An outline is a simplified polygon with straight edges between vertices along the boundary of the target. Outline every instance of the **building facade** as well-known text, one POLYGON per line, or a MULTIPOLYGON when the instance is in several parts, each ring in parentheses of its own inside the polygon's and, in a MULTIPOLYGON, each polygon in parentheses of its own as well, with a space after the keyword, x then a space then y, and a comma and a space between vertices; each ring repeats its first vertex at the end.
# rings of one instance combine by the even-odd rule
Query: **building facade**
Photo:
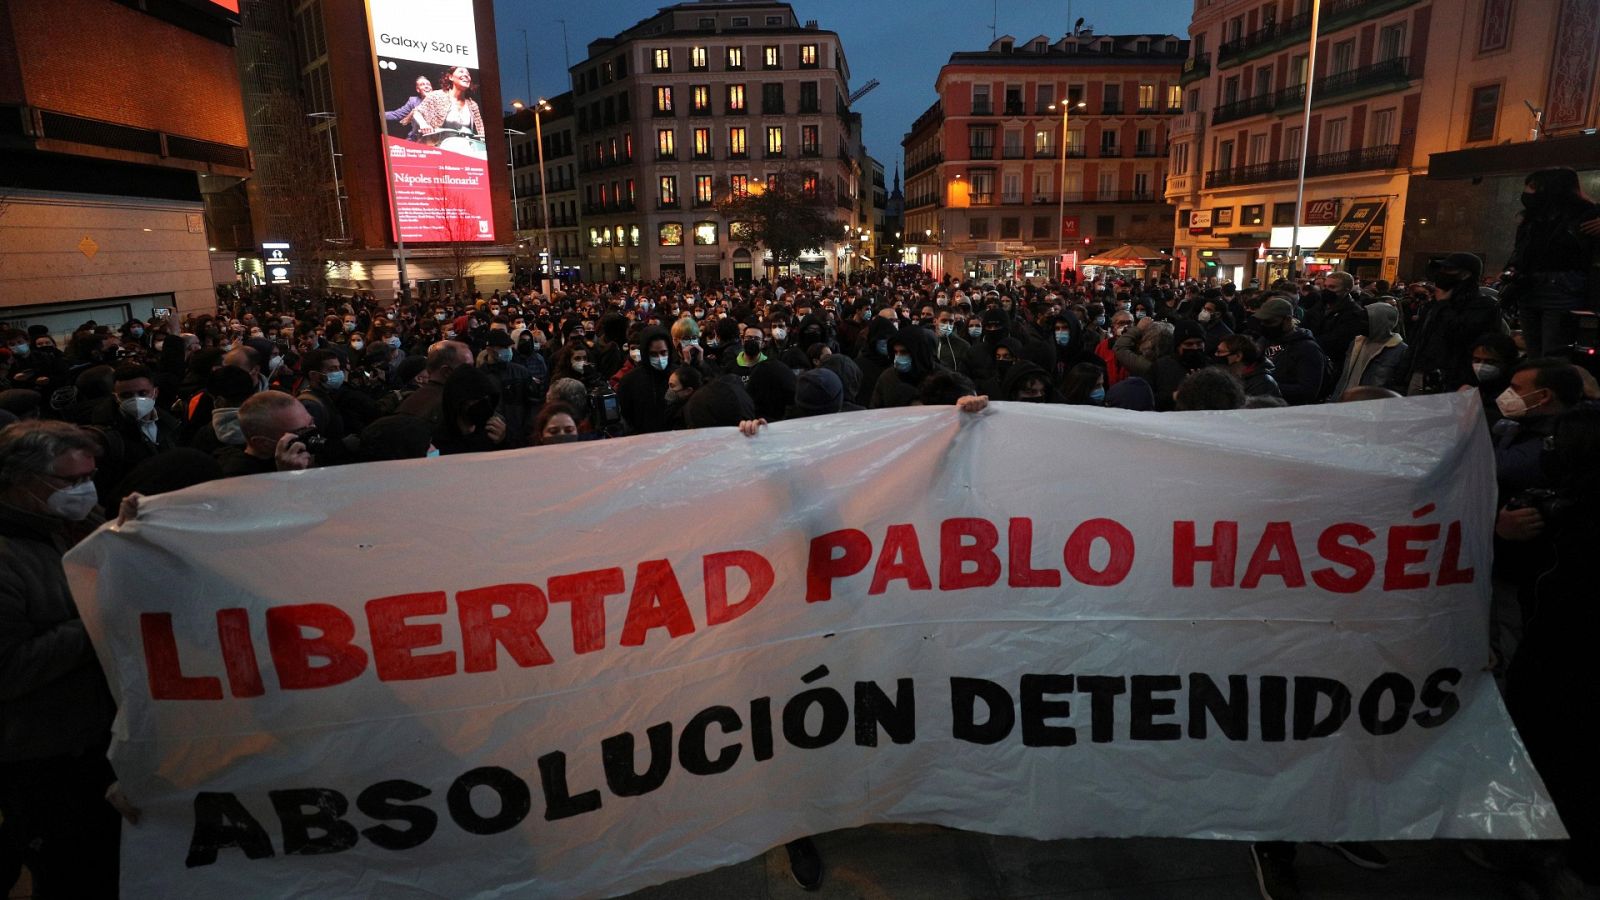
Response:
POLYGON ((505 121, 512 147, 514 220, 518 242, 517 264, 519 279, 542 281, 547 263, 557 278, 565 282, 581 280, 584 274, 584 242, 581 237, 575 123, 571 91, 548 99, 549 110, 541 113, 536 125, 534 108, 521 109, 505 121), (547 223, 553 263, 543 259, 547 223), (539 169, 540 156, 534 141, 542 132, 544 172, 539 169))
MULTIPOLYGON (((766 268, 760 253, 737 244, 715 204, 781 172, 801 173, 834 202, 838 221, 856 227, 859 131, 851 127, 848 99, 849 70, 841 40, 812 21, 801 25, 790 4, 778 2, 692 2, 674 5, 616 35, 591 42, 586 60, 572 67, 586 277, 590 280, 696 279, 700 281, 763 278, 766 268)), ((802 271, 837 273, 845 248, 843 240, 800 259, 802 271)))
POLYGON ((1310 0, 1197 0, 1190 32, 1193 51, 1182 76, 1185 113, 1175 120, 1167 198, 1176 208, 1174 243, 1184 271, 1193 275, 1264 284, 1288 273, 1295 239, 1296 191, 1303 152, 1305 159, 1305 202, 1297 237, 1306 271, 1339 267, 1367 277, 1394 279, 1420 270, 1401 248, 1402 235, 1415 216, 1408 203, 1413 180, 1426 174, 1431 154, 1530 140, 1536 123, 1528 107, 1547 110, 1544 137, 1593 126, 1597 35, 1592 2, 1512 0, 1324 0, 1313 71, 1309 65, 1310 0), (1307 81, 1312 84, 1309 127, 1304 117, 1307 81))
POLYGON ((1170 34, 1102 35, 1081 31, 1053 42, 1043 34, 1025 42, 1001 36, 986 51, 953 53, 935 81, 940 99, 917 120, 903 142, 906 166, 906 257, 942 277, 1051 279, 1089 255, 1124 244, 1169 246, 1170 212, 1163 201, 1168 123, 1182 110, 1177 82, 1188 43, 1170 34))
MULTIPOLYGON (((212 308, 216 300, 207 191, 227 191, 252 173, 239 81, 232 63, 236 13, 217 4, 154 0, 137 6, 105 0, 64 0, 49 3, 0 5, 0 168, 6 173, 0 192, 0 326, 43 325, 61 334, 89 319, 115 325, 162 308, 185 312, 212 308), (182 89, 152 90, 152 73, 182 89)), ((231 267, 225 266, 220 280, 232 281, 231 267)))

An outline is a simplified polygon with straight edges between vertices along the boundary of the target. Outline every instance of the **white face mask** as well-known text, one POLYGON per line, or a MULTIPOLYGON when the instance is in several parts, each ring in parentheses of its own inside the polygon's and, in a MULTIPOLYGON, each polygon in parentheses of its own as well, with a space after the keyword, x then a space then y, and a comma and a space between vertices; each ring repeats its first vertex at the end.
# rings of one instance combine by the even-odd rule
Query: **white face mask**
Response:
POLYGON ((1503 415, 1509 418, 1519 418, 1525 415, 1529 408, 1524 398, 1511 387, 1507 387, 1496 399, 1497 406, 1503 415))
POLYGON ((1473 363, 1472 367, 1475 377, 1480 384, 1493 381, 1498 378, 1501 372, 1501 366, 1489 363, 1473 363))
POLYGON ((779 341, 785 340, 787 336, 787 330, 782 328, 777 328, 772 331, 774 340, 779 341))
POLYGON ((1208 323, 1212 318, 1212 313, 1208 310, 1201 310, 1198 315, 1197 318, 1200 323, 1208 323))
POLYGON ((282 355, 273 355, 269 360, 268 371, 274 371, 281 367, 284 361, 282 355))
POLYGON ((640 361, 642 355, 640 349, 634 348, 629 350, 629 355, 632 361, 636 363, 640 361))
POLYGON ((143 421, 155 410, 155 399, 148 397, 132 397, 120 402, 119 407, 123 414, 137 421, 143 421))
POLYGON ((92 480, 71 487, 55 490, 47 500, 46 507, 51 514, 68 521, 81 521, 92 512, 97 502, 97 492, 92 480))

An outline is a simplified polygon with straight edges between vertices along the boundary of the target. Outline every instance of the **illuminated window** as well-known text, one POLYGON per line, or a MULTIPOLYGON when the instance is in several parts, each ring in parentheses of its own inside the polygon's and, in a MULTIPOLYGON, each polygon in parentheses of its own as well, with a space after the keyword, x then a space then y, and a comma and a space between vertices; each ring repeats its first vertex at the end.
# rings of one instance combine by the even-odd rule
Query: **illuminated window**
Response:
POLYGON ((777 69, 781 68, 781 49, 777 46, 770 45, 763 48, 763 64, 765 69, 777 69))
POLYGON ((632 206, 636 201, 636 184, 634 179, 629 178, 626 183, 626 195, 625 202, 632 206))
POLYGON ((680 247, 683 243, 683 227, 681 223, 663 223, 659 226, 658 237, 659 245, 665 247, 680 247))
POLYGON ((1179 85, 1169 85, 1167 92, 1167 108, 1169 112, 1178 112, 1182 110, 1183 102, 1183 88, 1179 85))
POLYGON ((729 224, 729 231, 730 239, 736 242, 745 243, 753 242, 754 235, 750 223, 744 222, 733 222, 729 224))
POLYGON ((804 68, 816 68, 818 64, 818 45, 814 44, 808 44, 800 46, 800 65, 804 68))
POLYGON ((659 203, 665 207, 676 206, 678 202, 677 185, 677 177, 670 175, 666 175, 659 178, 659 203))
POLYGON ((670 49, 664 48, 658 48, 653 50, 653 71, 658 72, 669 72, 671 69, 671 56, 670 49))
POLYGON ((625 134, 623 139, 624 147, 624 153, 623 157, 625 161, 633 161, 633 152, 632 135, 630 131, 629 133, 625 134))
POLYGON ((693 47, 690 52, 691 60, 691 69, 697 71, 703 71, 707 69, 707 49, 704 47, 693 47))
POLYGON ((601 246, 602 239, 598 228, 592 227, 589 230, 590 243, 592 247, 597 247, 601 246))
POLYGON ((769 173, 766 177, 766 189, 770 191, 776 191, 779 186, 779 180, 780 176, 776 173, 769 173))
POLYGON ((639 226, 634 225, 629 227, 629 246, 634 247, 640 246, 640 242, 641 232, 639 226))
POLYGON ((625 246, 625 237, 624 226, 618 224, 614 229, 614 238, 615 246, 620 247, 625 246))
POLYGON ((672 159, 676 158, 675 141, 675 133, 673 129, 659 129, 658 134, 657 159, 672 159))
POLYGON ((808 197, 812 197, 816 196, 818 187, 818 175, 815 173, 806 173, 802 180, 802 193, 808 197))
POLYGON ((727 111, 731 113, 744 113, 746 108, 745 86, 741 84, 729 84, 727 88, 727 111))
POLYGON ((718 242, 718 228, 717 223, 710 221, 701 221, 694 224, 693 240, 696 246, 715 246, 718 242))
POLYGON ((696 114, 704 114, 710 112, 709 86, 701 85, 691 87, 691 111, 696 114))
POLYGON ((748 175, 732 175, 730 178, 730 186, 732 196, 737 199, 742 199, 749 196, 749 179, 748 175))
POLYGON ((783 152, 783 134, 784 130, 782 126, 769 126, 766 130, 766 152, 768 156, 781 156, 783 152))
POLYGON ((729 70, 742 70, 744 67, 743 47, 728 47, 726 53, 726 68, 729 70))
POLYGON ((1156 106, 1156 86, 1153 84, 1140 84, 1138 87, 1138 108, 1142 111, 1154 110, 1156 106))
POLYGON ((693 151, 695 158, 700 159, 711 158, 711 130, 707 128, 695 128, 693 134, 693 151))
POLYGON ((818 125, 805 125, 801 127, 802 143, 801 152, 806 155, 815 156, 820 155, 820 130, 818 125))
POLYGON ((697 205, 710 205, 713 200, 713 179, 711 175, 695 175, 695 201, 697 205))
POLYGON ((741 125, 729 128, 729 157, 743 157, 747 155, 747 129, 741 125))
POLYGON ((655 89, 655 112, 658 114, 670 114, 673 110, 673 89, 669 86, 660 86, 655 89))

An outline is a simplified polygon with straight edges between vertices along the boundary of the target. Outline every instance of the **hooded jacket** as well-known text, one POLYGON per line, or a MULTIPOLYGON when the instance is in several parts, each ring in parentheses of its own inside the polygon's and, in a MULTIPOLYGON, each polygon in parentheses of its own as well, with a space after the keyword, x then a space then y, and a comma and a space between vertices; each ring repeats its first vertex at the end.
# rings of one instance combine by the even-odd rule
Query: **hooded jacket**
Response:
POLYGON ((879 378, 885 369, 891 368, 891 361, 887 353, 880 353, 877 348, 879 340, 888 341, 894 338, 898 330, 895 321, 875 316, 869 323, 856 360, 861 372, 861 383, 855 402, 869 407, 879 378))
POLYGON ((1065 404, 1065 398, 1054 384, 1048 372, 1028 360, 1020 360, 1014 364, 1001 381, 999 398, 1008 401, 1019 401, 1018 395, 1027 381, 1036 378, 1044 384, 1044 398, 1037 402, 1065 404))
POLYGON ((669 333, 662 327, 650 327, 641 332, 637 344, 647 352, 653 341, 665 341, 668 348, 669 363, 667 369, 657 370, 645 359, 622 378, 617 388, 618 402, 622 416, 631 434, 652 433, 667 430, 666 411, 668 405, 665 395, 670 376, 678 361, 678 356, 669 333))
POLYGON ((934 360, 932 336, 920 326, 910 326, 900 330, 890 339, 891 365, 881 373, 872 395, 870 408, 885 408, 909 406, 918 398, 919 388, 923 381, 940 368, 934 360), (911 369, 907 372, 900 372, 891 364, 894 345, 903 345, 911 359, 911 369))
POLYGON ((1285 336, 1269 339, 1263 356, 1274 364, 1276 380, 1283 398, 1288 405, 1303 405, 1315 403, 1322 399, 1327 360, 1312 334, 1306 329, 1297 327, 1285 336))
POLYGON ((1367 308, 1367 333, 1354 338, 1347 349, 1341 369, 1341 374, 1332 391, 1332 396, 1337 397, 1350 387, 1361 386, 1377 386, 1397 390, 1402 388, 1405 357, 1409 349, 1403 339, 1393 331, 1399 317, 1399 309, 1386 303, 1377 303, 1367 308))
POLYGON ((1411 358, 1406 379, 1407 393, 1418 394, 1435 387, 1439 392, 1450 392, 1471 383, 1470 348, 1476 339, 1487 333, 1503 333, 1505 328, 1497 302, 1479 292, 1475 284, 1469 283, 1457 289, 1446 299, 1428 304, 1421 315, 1411 347, 1411 358))

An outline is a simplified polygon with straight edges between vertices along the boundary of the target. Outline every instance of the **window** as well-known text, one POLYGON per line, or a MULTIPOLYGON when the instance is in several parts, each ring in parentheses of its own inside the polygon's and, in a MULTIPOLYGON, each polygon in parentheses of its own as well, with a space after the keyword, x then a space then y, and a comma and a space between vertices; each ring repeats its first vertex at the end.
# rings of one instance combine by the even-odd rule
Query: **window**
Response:
POLYGON ((625 203, 631 207, 637 201, 636 190, 636 184, 634 179, 631 178, 626 180, 626 196, 625 203))
POLYGON ((681 223, 663 223, 659 226, 658 235, 658 242, 661 247, 680 247, 683 243, 683 227, 681 223))
POLYGON ((818 44, 807 44, 800 47, 800 64, 801 68, 817 68, 819 64, 818 44))
POLYGON ((671 51, 667 48, 657 48, 652 51, 653 64, 652 71, 657 72, 671 72, 671 51))
POLYGON ((1023 158, 1023 147, 1022 132, 1017 129, 1007 129, 1003 135, 1003 157, 1007 159, 1018 159, 1023 158))
POLYGON ((819 183, 819 176, 815 173, 808 172, 803 175, 801 186, 802 194, 807 197, 816 197, 819 183))
POLYGON ((1039 157, 1047 157, 1056 155, 1053 145, 1053 138, 1055 134, 1055 129, 1037 129, 1034 135, 1034 156, 1039 157))
POLYGON ((1281 158, 1287 160, 1299 160, 1302 150, 1302 132, 1299 126, 1285 129, 1284 151, 1281 158))
POLYGON ((624 161, 632 161, 634 156, 632 138, 632 133, 630 132, 623 136, 624 161))
POLYGON ((1379 36, 1379 49, 1378 58, 1379 62, 1395 59, 1405 55, 1406 35, 1406 21, 1402 21, 1381 28, 1379 36))
POLYGON ((1264 213, 1265 209, 1264 205, 1244 205, 1241 210, 1241 224, 1248 227, 1259 226, 1264 224, 1264 213))
POLYGON ((713 199, 713 176, 701 174, 695 176, 695 188, 694 201, 697 206, 709 206, 713 199))
POLYGON ((1035 113, 1041 115, 1053 112, 1049 108, 1054 101, 1054 84, 1039 84, 1036 88, 1036 104, 1035 113))
POLYGON ((707 57, 708 57, 707 49, 701 45, 690 49, 690 67, 692 71, 705 71, 708 67, 707 57))
POLYGON ((816 125, 802 125, 801 130, 801 153, 808 156, 820 156, 820 128, 816 125))
POLYGON ((701 221, 694 224, 693 241, 696 246, 715 246, 718 242, 718 224, 713 221, 701 221))
POLYGON ((640 246, 640 229, 638 225, 629 226, 628 237, 628 243, 630 247, 636 247, 640 246))
POLYGON ((974 127, 969 129, 969 159, 994 159, 994 143, 995 131, 993 127, 974 127))
POLYGON ((1002 201, 1006 203, 1022 203, 1022 181, 1021 174, 1017 172, 1007 172, 1002 174, 1002 201))
POLYGON ((746 110, 745 86, 741 84, 731 84, 726 87, 727 112, 735 114, 743 114, 746 110))
POLYGON ((698 20, 698 29, 704 31, 710 31, 715 29, 715 17, 700 17, 698 20))
POLYGON ((1032 226, 1032 237, 1035 239, 1043 239, 1051 237, 1051 217, 1047 216, 1034 216, 1032 226))
POLYGON ((1467 141, 1489 141, 1494 139, 1500 94, 1500 85, 1494 84, 1473 88, 1469 113, 1467 141))
POLYGON ((817 82, 801 82, 800 87, 799 113, 816 113, 820 111, 819 87, 817 82))
POLYGON ((1267 95, 1272 92, 1272 75, 1270 66, 1263 66, 1255 69, 1255 86, 1254 95, 1258 97, 1267 95))
POLYGON ((1154 111, 1156 108, 1156 86, 1153 84, 1140 84, 1138 87, 1138 106, 1140 111, 1145 112, 1154 111))
POLYGON ((1108 83, 1103 86, 1103 103, 1102 110, 1104 114, 1112 115, 1121 114, 1121 103, 1120 84, 1114 83, 1108 83))
POLYGON ((1240 80, 1239 76, 1230 76, 1224 80, 1222 94, 1222 104, 1227 105, 1236 102, 1239 98, 1240 84, 1240 80))
POLYGON ((703 85, 696 85, 691 88, 691 113, 704 115, 710 113, 709 86, 703 85))
POLYGON ((780 27, 785 24, 783 16, 766 16, 765 21, 766 25, 770 27, 780 27))
POLYGON ((1118 132, 1109 128, 1101 131, 1100 155, 1103 157, 1115 157, 1120 155, 1118 143, 1118 132))
POLYGON ((612 61, 604 61, 601 65, 601 84, 610 84, 613 80, 614 67, 612 61))
POLYGON ((980 170, 971 172, 970 199, 971 204, 992 204, 994 200, 994 174, 992 170, 980 170))
POLYGON ((744 67, 744 56, 742 47, 728 47, 726 51, 726 68, 729 70, 742 70, 744 67))
POLYGON ((731 27, 749 27, 749 17, 745 16, 736 16, 731 18, 731 27))
POLYGON ((742 158, 747 155, 747 129, 741 125, 729 128, 729 157, 742 158))
POLYGON ((766 130, 766 138, 765 147, 767 157, 783 156, 783 142, 784 128, 780 126, 769 126, 766 130))
POLYGON ((1024 114, 1022 92, 1022 87, 1018 85, 1006 85, 1005 90, 1005 113, 1009 116, 1019 116, 1024 114))
POLYGON ((1174 146, 1172 161, 1172 173, 1176 175, 1188 175, 1190 168, 1190 145, 1186 143, 1179 143, 1174 146))
POLYGON ((602 241, 599 229, 595 227, 590 227, 589 231, 590 243, 591 247, 601 247, 602 241))
POLYGON ((1395 112, 1392 108, 1373 112, 1369 129, 1369 146, 1380 147, 1396 143, 1394 136, 1394 120, 1395 112))
POLYGON ((658 135, 657 154, 656 158, 662 160, 676 159, 675 134, 674 129, 658 129, 658 135))
POLYGON ((668 85, 655 88, 654 96, 655 100, 654 110, 657 115, 671 115, 673 111, 673 88, 668 85))
POLYGON ((989 236, 989 221, 987 217, 974 217, 969 220, 969 238, 976 240, 987 240, 989 236))
POLYGON ((712 154, 711 128, 696 128, 693 132, 693 154, 696 159, 709 159, 712 154))
POLYGON ((1169 85, 1167 89, 1166 106, 1168 112, 1180 112, 1183 108, 1183 88, 1179 85, 1169 85))
POLYGON ((763 68, 769 70, 781 68, 781 47, 773 45, 768 45, 763 47, 763 68))
POLYGON ((1136 155, 1143 156, 1153 156, 1155 151, 1154 130, 1150 128, 1138 128, 1136 132, 1136 155))
POLYGON ((1305 54, 1298 54, 1291 57, 1287 74, 1289 86, 1297 86, 1305 83, 1309 64, 1309 57, 1305 54))
POLYGON ((1338 153, 1347 150, 1347 119, 1337 119, 1326 122, 1323 146, 1323 153, 1338 153))
POLYGON ((1117 188, 1117 173, 1113 171, 1103 171, 1098 174, 1097 189, 1097 197, 1102 200, 1114 199, 1117 188))
POLYGON ((625 55, 619 55, 615 60, 615 74, 618 79, 626 78, 628 75, 628 57, 625 55))
POLYGON ((1258 134, 1250 136, 1249 149, 1249 154, 1245 164, 1259 164, 1268 162, 1268 136, 1264 134, 1258 134))
POLYGON ((1217 156, 1218 162, 1218 169, 1225 171, 1235 169, 1234 160, 1234 143, 1231 141, 1223 141, 1219 143, 1217 156))
POLYGON ((1052 183, 1052 174, 1043 167, 1035 167, 1032 192, 1036 202, 1044 202, 1050 200, 1053 188, 1052 183))
POLYGON ((1352 39, 1337 43, 1333 46, 1329 75, 1338 75, 1349 71, 1354 68, 1356 44, 1355 39, 1352 39))
POLYGON ((733 197, 741 199, 749 196, 749 175, 732 175, 730 178, 730 191, 733 197))
POLYGON ((1272 223, 1273 227, 1284 226, 1293 226, 1296 203, 1290 202, 1281 202, 1273 204, 1272 223))
POLYGON ((763 99, 762 110, 763 114, 784 115, 784 85, 780 83, 767 83, 762 85, 762 93, 763 99))
POLYGON ((1104 237, 1108 237, 1114 234, 1116 230, 1116 219, 1114 215, 1100 215, 1096 217, 1096 231, 1099 236, 1104 237))
POLYGON ((678 203, 677 184, 677 176, 666 175, 659 178, 659 202, 662 207, 676 207, 678 203))
POLYGON ((1067 156, 1080 158, 1086 156, 1085 129, 1082 125, 1074 127, 1069 125, 1067 137, 1067 156))
POLYGON ((1002 217, 1000 221, 1000 238, 1003 240, 1013 240, 1020 239, 1021 235, 1020 217, 1002 217))
POLYGON ((972 89, 972 115, 989 115, 992 111, 990 100, 990 86, 986 84, 973 84, 972 89))

